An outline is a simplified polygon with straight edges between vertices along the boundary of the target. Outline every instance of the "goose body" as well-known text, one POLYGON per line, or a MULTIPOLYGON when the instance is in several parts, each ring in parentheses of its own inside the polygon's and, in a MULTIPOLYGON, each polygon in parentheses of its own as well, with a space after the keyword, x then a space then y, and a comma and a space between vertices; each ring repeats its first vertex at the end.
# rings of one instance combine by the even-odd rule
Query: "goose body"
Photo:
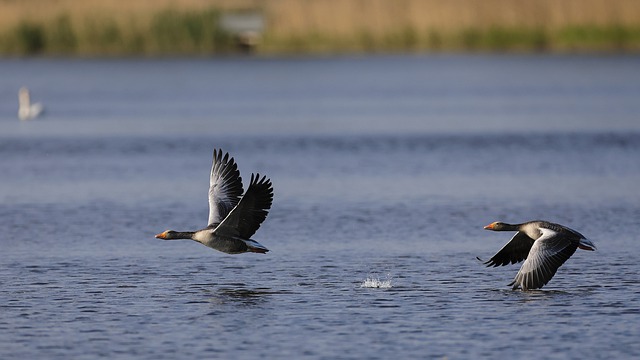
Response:
POLYGON ((494 267, 517 263, 525 260, 513 281, 508 285, 516 289, 521 288, 525 290, 539 289, 548 283, 563 263, 571 257, 578 248, 592 251, 596 249, 595 245, 580 233, 565 226, 545 221, 538 220, 519 224, 510 224, 499 222, 495 222, 484 227, 484 229, 495 231, 517 231, 510 241, 490 259, 483 264, 494 267))
POLYGON ((39 116, 43 112, 44 108, 41 103, 37 103, 31 104, 30 95, 29 91, 26 87, 22 87, 19 91, 19 103, 18 116, 20 120, 30 120, 35 118, 39 116))
POLYGON ((271 181, 264 176, 261 178, 259 174, 252 174, 248 189, 243 195, 242 179, 233 158, 226 152, 223 157, 222 149, 214 150, 213 161, 210 177, 209 196, 209 213, 208 226, 202 230, 181 232, 168 230, 154 236, 166 240, 191 239, 211 248, 230 254, 236 254, 248 252, 265 253, 270 250, 251 238, 265 219, 272 204, 273 192, 271 181))

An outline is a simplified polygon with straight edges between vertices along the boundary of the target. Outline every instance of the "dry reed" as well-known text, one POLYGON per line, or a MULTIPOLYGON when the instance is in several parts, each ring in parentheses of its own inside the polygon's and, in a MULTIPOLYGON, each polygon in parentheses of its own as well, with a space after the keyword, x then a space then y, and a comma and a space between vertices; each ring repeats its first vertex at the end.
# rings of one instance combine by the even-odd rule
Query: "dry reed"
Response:
POLYGON ((216 26, 216 15, 222 10, 255 9, 265 13, 267 27, 260 50, 266 52, 379 51, 441 49, 536 50, 556 49, 619 50, 640 50, 640 1, 632 0, 341 0, 96 0, 87 1, 67 0, 0 0, 0 53, 143 54, 182 53, 211 53, 225 50, 229 40, 216 26))

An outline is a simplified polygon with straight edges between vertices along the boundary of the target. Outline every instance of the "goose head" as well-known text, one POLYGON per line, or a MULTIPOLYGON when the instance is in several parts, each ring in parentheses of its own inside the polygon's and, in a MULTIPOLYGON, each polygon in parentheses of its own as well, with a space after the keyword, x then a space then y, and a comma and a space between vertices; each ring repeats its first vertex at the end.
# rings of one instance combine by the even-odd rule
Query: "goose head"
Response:
POLYGON ((166 240, 185 239, 193 239, 195 232, 180 232, 171 230, 167 230, 163 232, 154 236, 157 238, 166 240))
POLYGON ((484 229, 489 230, 498 231, 510 229, 510 227, 508 224, 501 222, 494 222, 486 226, 484 226, 484 229))
POLYGON ((178 233, 175 231, 171 230, 167 230, 163 232, 155 235, 155 239, 156 238, 167 240, 176 239, 178 233))

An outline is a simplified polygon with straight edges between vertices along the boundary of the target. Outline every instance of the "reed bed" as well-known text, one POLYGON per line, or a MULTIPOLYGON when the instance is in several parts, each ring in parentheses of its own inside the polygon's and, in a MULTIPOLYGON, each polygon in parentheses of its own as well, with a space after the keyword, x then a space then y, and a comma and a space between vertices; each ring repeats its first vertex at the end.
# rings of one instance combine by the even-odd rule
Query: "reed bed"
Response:
POLYGON ((220 28, 220 16, 223 12, 251 10, 262 12, 266 20, 266 28, 258 48, 263 53, 374 52, 403 51, 611 51, 640 51, 640 0, 482 0, 172 0, 94 0, 88 1, 66 0, 0 0, 0 54, 9 55, 37 54, 88 55, 119 55, 216 54, 234 51, 233 36, 220 28))

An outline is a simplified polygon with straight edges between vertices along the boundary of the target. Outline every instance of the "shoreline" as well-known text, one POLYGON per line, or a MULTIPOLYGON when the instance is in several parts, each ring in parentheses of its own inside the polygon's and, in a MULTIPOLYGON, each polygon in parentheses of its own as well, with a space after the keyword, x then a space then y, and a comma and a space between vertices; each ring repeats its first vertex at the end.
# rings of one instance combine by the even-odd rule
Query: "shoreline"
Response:
POLYGON ((492 0, 481 6, 472 0, 459 0, 456 4, 434 0, 401 0, 396 1, 369 0, 364 8, 358 0, 292 0, 236 1, 214 0, 206 2, 194 0, 136 2, 134 7, 121 0, 112 1, 96 0, 79 8, 72 0, 62 0, 53 5, 33 0, 26 0, 20 3, 0 2, 0 57, 31 56, 110 57, 217 56, 244 52, 266 56, 340 54, 483 52, 564 53, 599 52, 640 53, 640 2, 620 0, 588 0, 563 2, 562 6, 550 0, 543 0, 533 3, 502 0, 492 0), (225 27, 224 15, 250 13, 258 17, 261 28, 252 36, 250 44, 242 44, 241 35, 225 27), (39 11, 32 11, 37 4, 39 11))

